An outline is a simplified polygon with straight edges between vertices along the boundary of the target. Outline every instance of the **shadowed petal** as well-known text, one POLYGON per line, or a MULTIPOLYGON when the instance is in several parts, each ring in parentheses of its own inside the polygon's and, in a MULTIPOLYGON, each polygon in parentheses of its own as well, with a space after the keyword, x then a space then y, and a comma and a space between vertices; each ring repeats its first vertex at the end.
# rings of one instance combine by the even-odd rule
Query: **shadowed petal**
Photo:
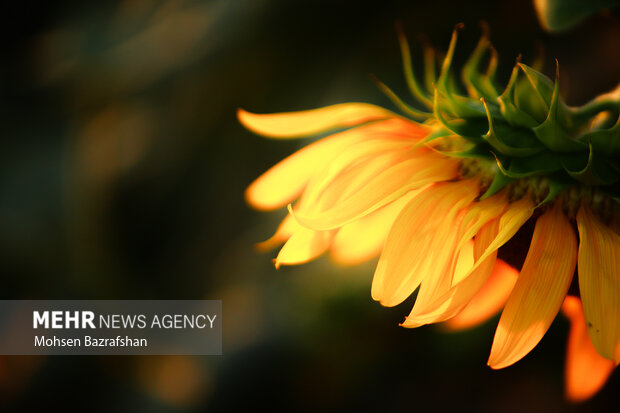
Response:
POLYGON ((450 319, 446 322, 446 326, 452 330, 463 330, 477 325, 487 320, 501 310, 509 296, 517 280, 518 271, 500 259, 496 260, 490 277, 478 292, 473 296, 469 302, 458 315, 450 319))
POLYGON ((556 203, 554 207, 538 218, 528 253, 519 277, 502 313, 495 335, 488 363, 494 369, 504 368, 515 363, 532 350, 544 335, 558 312, 570 285, 576 264, 577 256, 577 238, 568 220, 563 214, 560 204, 556 203))
POLYGON ((586 327, 586 322, 581 302, 579 298, 572 296, 567 296, 563 304, 562 311, 569 319, 571 324, 568 342, 566 364, 566 372, 565 376, 566 394, 568 399, 575 402, 583 401, 588 399, 600 390, 615 367, 614 362, 600 356, 594 347, 589 337, 586 327))
POLYGON ((577 215, 577 222, 580 238, 578 265, 579 271, 579 286, 589 334, 593 344, 601 356, 620 363, 620 355, 617 350, 620 337, 620 237, 593 215, 589 207, 584 202, 577 215))

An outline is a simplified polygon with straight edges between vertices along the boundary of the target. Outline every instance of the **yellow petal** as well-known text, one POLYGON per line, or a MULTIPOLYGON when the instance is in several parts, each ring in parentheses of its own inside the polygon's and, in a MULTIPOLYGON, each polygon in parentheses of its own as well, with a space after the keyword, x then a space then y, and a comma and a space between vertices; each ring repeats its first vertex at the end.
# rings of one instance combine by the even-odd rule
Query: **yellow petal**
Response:
POLYGON ((475 244, 473 240, 469 238, 459 249, 457 246, 457 251, 454 268, 453 274, 451 274, 452 281, 456 283, 462 279, 462 277, 469 273, 469 270, 473 267, 475 260, 474 254, 475 244))
POLYGON ((617 348, 620 337, 620 237, 597 218, 593 214, 588 206, 583 203, 577 215, 577 222, 580 238, 578 264, 580 292, 590 337, 594 346, 601 356, 619 363, 620 359, 617 348))
MULTIPOLYGON (((415 327, 432 322, 446 312, 453 304, 451 299, 438 301, 447 294, 454 285, 458 283, 465 277, 470 276, 475 261, 498 233, 496 228, 493 233, 489 233, 483 246, 479 235, 476 246, 471 239, 483 226, 500 215, 506 206, 507 200, 502 194, 496 196, 471 204, 465 213, 459 227, 456 248, 448 266, 439 276, 422 282, 414 307, 402 326, 409 327, 415 327), (477 252, 474 258, 474 248, 477 252)), ((488 278, 493 267, 494 256, 486 258, 486 265, 479 265, 475 272, 479 273, 484 272, 485 275, 474 275, 474 277, 481 277, 488 278)))
POLYGON ((452 330, 460 330, 469 328, 478 325, 494 315, 501 310, 509 296, 517 279, 518 271, 503 261, 501 260, 496 260, 490 277, 482 287, 471 299, 460 313, 446 322, 446 326, 452 330))
POLYGON ((328 249, 332 241, 336 231, 314 231, 302 227, 292 235, 280 251, 275 261, 276 268, 283 264, 288 265, 302 264, 316 258, 328 249))
POLYGON ((245 196, 248 203, 259 210, 270 210, 280 208, 297 198, 306 186, 311 177, 323 166, 323 162, 328 161, 336 156, 346 147, 367 137, 365 130, 355 129, 325 138, 309 145, 281 161, 259 177, 246 189, 245 196))
MULTIPOLYGON (((463 245, 463 243, 468 241, 485 225, 502 214, 508 203, 506 196, 502 192, 493 196, 472 204, 466 214, 461 225, 459 247, 463 245)), ((456 283, 461 280, 458 279, 453 281, 456 283)))
POLYGON ((560 308, 570 285, 576 265, 577 255, 577 239, 570 223, 564 215, 558 202, 552 209, 544 213, 537 221, 528 253, 519 277, 502 313, 495 335, 488 363, 494 369, 504 368, 517 362, 534 348, 548 329, 560 308))
POLYGON ((312 179, 304 192, 304 203, 311 208, 304 208, 303 212, 317 211, 316 205, 319 199, 326 192, 333 191, 335 186, 341 185, 337 190, 342 198, 345 192, 354 192, 366 182, 386 168, 406 158, 408 153, 412 153, 411 146, 415 144, 412 140, 393 135, 377 134, 371 138, 350 145, 331 161, 318 173, 312 179))
POLYGON ((318 230, 326 230, 338 228, 362 217, 397 199, 410 190, 422 187, 434 182, 444 181, 456 177, 458 173, 458 162, 427 153, 424 157, 417 157, 401 161, 390 166, 394 161, 377 164, 370 168, 362 164, 350 170, 340 178, 331 182, 327 191, 333 191, 343 194, 343 199, 330 208, 313 215, 295 214, 296 218, 301 225, 318 230), (351 179, 355 181, 355 185, 351 185, 351 179))
POLYGON ((408 327, 415 327, 425 324, 444 321, 454 316, 460 312, 485 283, 490 275, 493 268, 498 248, 506 243, 532 215, 534 205, 527 196, 520 200, 508 205, 499 220, 495 219, 485 224, 476 235, 474 242, 474 266, 465 274, 456 274, 455 282, 449 290, 423 305, 416 303, 412 312, 402 325, 408 327))
POLYGON ((455 222, 458 212, 470 203, 478 194, 479 189, 476 181, 470 180, 453 183, 442 183, 434 185, 413 198, 396 219, 387 239, 373 278, 372 297, 386 306, 394 306, 406 299, 419 285, 425 278, 438 276, 450 262, 451 255, 456 244, 456 230, 459 226, 455 222))
POLYGON ((575 403, 587 400, 599 391, 605 383, 615 367, 614 362, 600 356, 594 347, 588 335, 584 313, 580 299, 573 296, 567 296, 561 309, 569 319, 571 324, 567 349, 565 382, 567 398, 575 403))
POLYGON ((270 210, 282 207, 296 199, 308 184, 309 180, 323 169, 332 160, 344 152, 346 148, 365 140, 371 139, 377 136, 411 139, 418 139, 424 131, 419 128, 412 129, 411 123, 398 119, 390 119, 383 121, 363 126, 332 135, 309 145, 289 156, 271 168, 252 183, 245 192, 246 201, 255 208, 262 210, 270 210))
POLYGON ((534 205, 528 196, 526 196, 516 202, 510 203, 506 210, 502 215, 500 219, 498 232, 491 243, 487 246, 483 254, 477 259, 472 271, 474 271, 478 265, 482 264, 487 257, 494 253, 503 245, 511 239, 521 227, 531 216, 534 209, 534 205))
MULTIPOLYGON (((454 286, 449 286, 449 280, 444 284, 443 289, 437 290, 432 294, 423 295, 422 286, 414 307, 402 326, 410 328, 418 327, 427 324, 442 321, 455 315, 461 310, 478 291, 491 274, 494 264, 496 252, 486 257, 482 263, 475 266, 471 265, 467 268, 459 271, 464 271, 466 275, 458 274, 458 277, 468 281, 458 283, 454 286)), ((493 220, 482 228, 474 241, 471 262, 475 262, 497 235, 499 228, 499 220, 493 220)), ((460 254, 468 251, 463 249, 460 254)))
POLYGON ((397 216, 405 205, 416 195, 422 190, 414 190, 404 195, 395 201, 368 215, 356 221, 350 223, 340 228, 330 248, 330 257, 336 262, 343 265, 354 265, 368 260, 378 255, 382 249, 389 231, 397 216))
POLYGON ((338 128, 349 127, 372 121, 379 120, 398 116, 392 112, 377 106, 365 103, 343 103, 315 109, 302 111, 268 114, 254 114, 239 108, 237 115, 240 122, 248 129, 258 134, 275 138, 301 137, 314 135, 338 128))

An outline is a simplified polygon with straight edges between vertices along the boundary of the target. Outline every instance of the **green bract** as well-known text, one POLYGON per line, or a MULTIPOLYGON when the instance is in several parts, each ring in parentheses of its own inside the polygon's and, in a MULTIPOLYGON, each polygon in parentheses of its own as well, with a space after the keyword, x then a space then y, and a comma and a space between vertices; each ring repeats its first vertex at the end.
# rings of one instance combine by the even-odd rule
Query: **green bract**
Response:
POLYGON ((429 110, 421 111, 406 104, 379 81, 380 88, 409 116, 433 127, 434 131, 427 140, 457 135, 464 139, 465 145, 456 145, 458 150, 444 151, 448 155, 481 161, 487 168, 478 168, 490 175, 488 188, 483 197, 490 196, 513 182, 535 178, 537 182, 544 180, 544 202, 549 201, 569 187, 576 187, 586 190, 594 189, 620 202, 620 88, 599 97, 580 107, 568 107, 559 95, 559 70, 557 65, 554 81, 534 68, 517 61, 507 85, 503 90, 498 89, 495 78, 498 57, 485 34, 480 41, 461 71, 461 79, 467 93, 462 92, 451 70, 451 65, 457 38, 458 25, 437 76, 434 65, 435 59, 433 50, 428 47, 425 53, 425 75, 423 85, 413 74, 409 49, 406 39, 400 35, 404 69, 409 88, 418 101, 429 110), (483 61, 489 52, 491 57, 483 69, 483 61))

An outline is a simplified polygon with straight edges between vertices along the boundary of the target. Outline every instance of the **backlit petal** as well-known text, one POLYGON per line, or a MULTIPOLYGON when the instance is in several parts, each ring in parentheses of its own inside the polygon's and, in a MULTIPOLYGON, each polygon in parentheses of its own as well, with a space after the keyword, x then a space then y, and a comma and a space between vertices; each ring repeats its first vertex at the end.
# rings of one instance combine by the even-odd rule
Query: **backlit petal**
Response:
POLYGON ((446 322, 446 326, 452 330, 460 330, 469 328, 479 324, 487 320, 501 310, 509 296, 517 280, 518 271, 503 261, 498 259, 495 262, 491 275, 487 281, 482 287, 471 299, 462 311, 457 315, 446 322))
POLYGON ((561 210, 561 206, 558 202, 552 209, 544 213, 537 221, 528 253, 519 277, 502 313, 495 335, 488 363, 494 369, 504 368, 518 361, 533 349, 548 329, 560 308, 570 285, 576 264, 577 254, 577 240, 570 223, 561 210))
POLYGON ((455 228, 459 227, 455 221, 459 211, 472 202, 478 194, 479 189, 477 181, 470 180, 453 183, 442 183, 434 185, 413 198, 396 219, 387 239, 373 278, 372 297, 386 306, 395 306, 408 297, 426 277, 434 277, 439 275, 449 263, 456 243, 455 228), (445 245, 449 237, 452 245, 445 245))
POLYGON ((584 313, 580 299, 573 296, 567 296, 561 309, 569 319, 571 324, 567 349, 565 381, 567 398, 572 401, 577 402, 583 401, 588 399, 600 390, 607 380, 614 368, 614 362, 600 356, 594 347, 588 335, 584 313))
POLYGON ((317 257, 327 250, 332 241, 336 231, 314 231, 302 227, 292 235, 280 251, 275 261, 276 268, 283 264, 288 265, 301 264, 309 261, 317 257))
POLYGON ((269 114, 254 114, 239 108, 237 115, 240 122, 248 129, 258 134, 275 138, 285 138, 311 136, 337 128, 349 127, 372 121, 395 117, 394 113, 377 106, 365 103, 343 103, 310 110, 269 114))
POLYGON ((340 197, 344 196, 346 192, 354 192, 385 169, 419 152, 410 148, 416 143, 409 139, 405 139, 391 135, 385 135, 381 134, 346 147, 341 153, 333 159, 319 172, 313 177, 304 192, 304 208, 297 208, 298 213, 306 214, 312 211, 320 211, 316 206, 317 200, 325 196, 326 192, 337 191, 340 197))
POLYGON ((333 208, 322 211, 318 214, 310 215, 296 214, 296 218, 300 224, 316 230, 328 230, 342 226, 372 212, 397 199, 410 190, 424 186, 434 182, 444 181, 455 177, 458 172, 458 162, 427 153, 424 157, 417 157, 406 159, 391 166, 377 166, 375 175, 371 177, 365 174, 369 169, 362 165, 355 169, 348 171, 348 176, 343 174, 343 179, 334 180, 328 190, 342 193, 346 195, 345 190, 352 194, 336 203, 333 208), (349 176, 364 185, 358 185, 359 190, 351 190, 352 186, 347 180, 349 176), (371 178, 366 181, 362 181, 364 176, 371 178))
POLYGON ((354 265, 368 260, 378 255, 383 247, 389 231, 397 216, 403 208, 420 190, 414 190, 406 194, 400 198, 376 211, 344 226, 339 230, 330 248, 330 257, 338 263, 345 265, 354 265))
POLYGON ((298 197, 307 184, 309 180, 317 171, 349 145, 367 138, 365 131, 360 128, 333 135, 313 143, 298 151, 281 161, 259 177, 247 188, 245 195, 247 202, 254 207, 261 210, 272 210, 284 206, 298 197))
POLYGON ((379 136, 384 137, 396 137, 414 140, 424 135, 425 130, 400 119, 389 119, 335 134, 308 145, 281 161, 259 177, 246 189, 245 196, 248 203, 259 210, 270 210, 280 208, 291 202, 299 196, 306 186, 311 177, 315 176, 332 160, 342 153, 347 148, 357 143, 379 136))
POLYGON ((597 218, 593 214, 588 206, 583 203, 577 215, 577 222, 580 238, 578 265, 580 292, 590 337, 594 346, 601 356, 619 363, 620 358, 616 351, 620 337, 620 237, 597 218))

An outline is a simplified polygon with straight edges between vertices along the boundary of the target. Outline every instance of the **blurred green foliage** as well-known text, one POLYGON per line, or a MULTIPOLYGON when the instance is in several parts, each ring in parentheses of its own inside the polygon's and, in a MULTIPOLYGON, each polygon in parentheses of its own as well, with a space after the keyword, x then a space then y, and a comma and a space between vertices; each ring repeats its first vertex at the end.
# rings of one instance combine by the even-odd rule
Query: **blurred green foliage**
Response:
POLYGON ((616 0, 534 0, 537 12, 542 25, 549 31, 564 31, 573 27, 592 14, 600 11, 620 7, 620 1, 616 0))

